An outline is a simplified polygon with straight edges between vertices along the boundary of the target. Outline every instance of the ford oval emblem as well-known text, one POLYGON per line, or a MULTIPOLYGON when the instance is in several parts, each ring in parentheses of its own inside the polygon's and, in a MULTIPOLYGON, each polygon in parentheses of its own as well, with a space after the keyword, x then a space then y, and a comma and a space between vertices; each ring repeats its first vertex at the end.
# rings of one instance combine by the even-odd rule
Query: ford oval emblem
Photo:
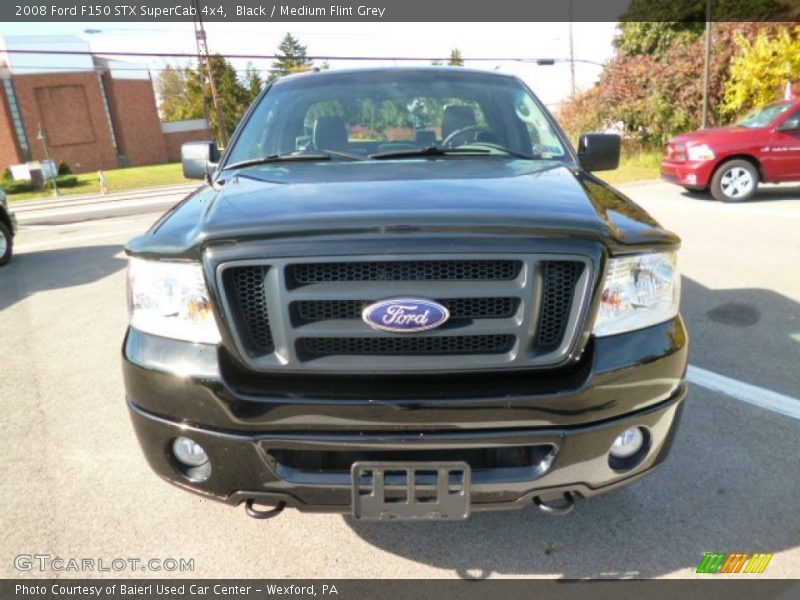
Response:
POLYGON ((402 333, 418 332, 437 328, 446 322, 450 316, 448 309, 439 303, 430 300, 411 298, 399 298, 380 301, 366 306, 362 313, 362 320, 373 328, 386 331, 402 333))

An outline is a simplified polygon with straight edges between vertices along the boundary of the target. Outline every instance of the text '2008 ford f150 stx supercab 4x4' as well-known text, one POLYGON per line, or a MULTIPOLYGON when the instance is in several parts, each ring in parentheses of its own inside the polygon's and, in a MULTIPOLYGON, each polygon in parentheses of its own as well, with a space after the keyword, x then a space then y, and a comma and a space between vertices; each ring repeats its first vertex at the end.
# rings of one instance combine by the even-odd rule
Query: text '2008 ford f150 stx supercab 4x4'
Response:
POLYGON ((583 135, 576 154, 551 116, 522 81, 499 73, 434 67, 318 72, 272 82, 248 111, 221 159, 213 142, 184 145, 184 172, 207 183, 166 213, 147 233, 128 242, 130 326, 123 347, 127 401, 139 441, 152 468, 165 480, 207 497, 244 506, 252 517, 270 517, 288 506, 310 511, 347 512, 360 519, 461 519, 473 511, 522 507, 534 503, 547 513, 571 510, 576 496, 589 497, 637 480, 664 460, 676 431, 686 390, 687 337, 679 312, 678 237, 660 227, 643 209, 589 173, 619 164, 619 137, 599 134, 583 135))

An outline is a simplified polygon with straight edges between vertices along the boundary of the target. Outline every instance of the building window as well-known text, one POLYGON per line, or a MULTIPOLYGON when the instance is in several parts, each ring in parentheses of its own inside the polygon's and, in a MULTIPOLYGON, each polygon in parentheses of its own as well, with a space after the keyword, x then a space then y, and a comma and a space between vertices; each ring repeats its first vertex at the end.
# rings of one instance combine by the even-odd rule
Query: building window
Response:
POLYGON ((108 97, 108 92, 106 80, 104 76, 102 74, 98 75, 102 94, 104 110, 114 148, 118 151, 118 147, 114 124, 111 115, 108 97))
POLYGON ((24 160, 28 161, 32 160, 30 147, 28 142, 12 81, 9 79, 3 79, 3 86, 14 128, 17 142, 21 150, 24 160))

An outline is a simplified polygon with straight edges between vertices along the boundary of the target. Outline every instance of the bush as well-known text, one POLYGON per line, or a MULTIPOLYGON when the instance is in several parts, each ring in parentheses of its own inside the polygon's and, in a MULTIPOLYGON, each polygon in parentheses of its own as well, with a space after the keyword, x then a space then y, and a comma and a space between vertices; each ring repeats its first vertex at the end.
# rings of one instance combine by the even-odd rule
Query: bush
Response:
MULTIPOLYGON (((61 175, 55 178, 56 184, 60 188, 65 188, 74 187, 78 185, 78 178, 73 175, 61 175)), ((53 187, 53 179, 48 179, 45 183, 45 187, 49 189, 53 187)))
POLYGON ((20 193, 29 192, 34 190, 34 185, 32 181, 28 180, 13 180, 9 181, 4 181, 0 183, 0 187, 6 194, 10 195, 20 193))
MULTIPOLYGON (((702 114, 704 37, 692 39, 692 35, 678 36, 668 45, 652 45, 662 40, 656 35, 668 23, 625 26, 629 39, 617 40, 617 55, 608 63, 595 86, 570 98, 559 110, 559 121, 572 138, 582 131, 601 130, 621 122, 624 139, 645 148, 661 148, 671 136, 700 127, 702 114), (641 32, 655 34, 642 37, 641 32)), ((784 23, 714 23, 712 40, 714 44, 710 73, 709 100, 709 124, 726 124, 738 109, 733 103, 731 72, 741 71, 740 88, 745 81, 750 88, 762 85, 766 79, 767 66, 774 64, 781 67, 779 74, 765 85, 771 93, 780 92, 775 81, 786 81, 789 61, 795 60, 797 52, 792 31, 784 23), (746 40, 755 40, 759 36, 764 40, 776 40, 773 45, 783 48, 781 58, 775 57, 765 41, 759 51, 763 56, 764 70, 745 70, 744 65, 752 62, 748 57, 746 40), (728 104, 723 103, 727 92, 728 104)), ((672 24, 678 30, 684 26, 672 24)), ((742 94, 749 99, 753 94, 742 94)))
POLYGON ((72 173, 71 169, 68 164, 62 161, 58 165, 57 174, 58 176, 71 175, 72 173))
POLYGON ((12 181, 13 177, 10 168, 7 168, 3 171, 2 176, 2 180, 3 182, 8 181, 12 181))

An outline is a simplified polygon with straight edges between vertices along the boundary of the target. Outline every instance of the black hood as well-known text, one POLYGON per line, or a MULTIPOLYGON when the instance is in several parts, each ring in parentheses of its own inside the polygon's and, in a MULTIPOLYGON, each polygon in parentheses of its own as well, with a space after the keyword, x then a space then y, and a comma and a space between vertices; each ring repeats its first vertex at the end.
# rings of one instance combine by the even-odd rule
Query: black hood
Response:
POLYGON ((305 163, 284 163, 242 170, 231 174, 218 190, 205 185, 171 210, 145 235, 130 241, 129 250, 135 253, 193 254, 214 241, 344 233, 449 231, 461 233, 551 236, 599 240, 612 247, 678 243, 678 238, 662 229, 643 209, 603 182, 554 161, 515 160, 497 157, 463 158, 450 157, 441 159, 305 163))

